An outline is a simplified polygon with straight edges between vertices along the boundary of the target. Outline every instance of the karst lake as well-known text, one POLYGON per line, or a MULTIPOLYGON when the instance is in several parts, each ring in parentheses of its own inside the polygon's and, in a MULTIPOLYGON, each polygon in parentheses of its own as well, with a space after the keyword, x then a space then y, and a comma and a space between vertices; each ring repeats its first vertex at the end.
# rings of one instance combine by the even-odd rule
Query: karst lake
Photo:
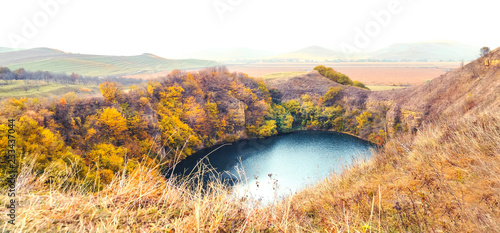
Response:
POLYGON ((341 172, 343 167, 349 166, 353 162, 366 159, 372 156, 370 150, 373 146, 365 141, 349 135, 332 132, 316 131, 301 131, 292 133, 279 135, 264 139, 243 140, 203 150, 198 152, 184 160, 175 167, 175 173, 179 175, 189 173, 200 160, 205 164, 209 163, 220 175, 223 179, 228 180, 232 179, 233 191, 238 195, 257 200, 261 200, 265 203, 274 200, 280 199, 328 177, 333 172, 337 173, 341 172))

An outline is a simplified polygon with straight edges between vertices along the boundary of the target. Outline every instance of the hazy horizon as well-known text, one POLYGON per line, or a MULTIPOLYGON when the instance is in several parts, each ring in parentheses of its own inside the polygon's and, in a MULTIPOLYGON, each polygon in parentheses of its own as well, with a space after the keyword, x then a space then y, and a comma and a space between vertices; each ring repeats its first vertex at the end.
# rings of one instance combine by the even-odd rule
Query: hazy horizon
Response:
POLYGON ((48 47, 74 53, 113 55, 136 55, 144 53, 150 53, 169 58, 186 58, 193 53, 216 48, 247 48, 275 53, 289 52, 311 46, 319 46, 334 50, 341 50, 355 52, 366 52, 386 47, 393 44, 435 41, 450 41, 478 47, 487 46, 493 49, 500 46, 500 33, 491 26, 496 9, 490 1, 463 2, 449 1, 432 2, 428 0, 397 0, 352 2, 315 0, 307 2, 285 1, 266 2, 262 1, 224 0, 170 2, 154 1, 114 1, 98 2, 94 0, 82 2, 67 0, 42 0, 29 3, 21 2, 1 2, 0 7, 7 10, 0 17, 3 22, 9 22, 0 26, 0 47, 12 47, 25 48, 48 47))

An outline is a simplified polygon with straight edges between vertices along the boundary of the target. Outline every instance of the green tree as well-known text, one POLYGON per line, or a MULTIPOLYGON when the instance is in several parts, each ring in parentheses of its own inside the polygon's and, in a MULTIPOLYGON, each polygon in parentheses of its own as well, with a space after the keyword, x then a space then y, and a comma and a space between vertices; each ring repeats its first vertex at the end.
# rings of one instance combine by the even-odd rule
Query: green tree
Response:
POLYGON ((486 47, 482 47, 480 50, 480 57, 484 57, 485 56, 490 52, 490 48, 485 46, 486 47))

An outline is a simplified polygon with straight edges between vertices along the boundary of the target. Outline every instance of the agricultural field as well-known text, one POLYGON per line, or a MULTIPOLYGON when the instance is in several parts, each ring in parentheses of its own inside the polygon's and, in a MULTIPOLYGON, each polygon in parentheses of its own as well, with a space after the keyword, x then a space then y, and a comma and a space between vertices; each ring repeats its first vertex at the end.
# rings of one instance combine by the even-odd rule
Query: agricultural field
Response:
POLYGON ((267 63, 241 64, 228 66, 229 71, 236 71, 246 73, 250 76, 267 78, 279 76, 277 73, 284 75, 291 74, 287 72, 303 72, 312 71, 315 66, 320 65, 331 67, 338 71, 347 75, 353 80, 357 80, 367 85, 374 86, 381 86, 394 85, 398 86, 405 85, 420 85, 441 75, 453 69, 460 67, 460 62, 339 62, 335 63, 267 63))

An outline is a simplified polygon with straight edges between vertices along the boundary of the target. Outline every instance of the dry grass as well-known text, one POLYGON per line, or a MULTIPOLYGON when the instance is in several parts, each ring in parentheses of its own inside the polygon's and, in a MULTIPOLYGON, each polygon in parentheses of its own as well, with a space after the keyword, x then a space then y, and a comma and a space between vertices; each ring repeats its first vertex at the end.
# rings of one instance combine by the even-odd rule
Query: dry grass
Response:
MULTIPOLYGON (((17 180, 17 195, 20 203, 15 227, 11 228, 2 218, 1 229, 16 232, 258 232, 446 232, 500 232, 500 116, 496 114, 483 114, 479 116, 450 120, 446 123, 428 125, 415 135, 403 135, 388 142, 384 148, 369 161, 355 165, 345 171, 282 201, 263 207, 253 208, 248 202, 233 195, 228 187, 217 179, 205 185, 197 181, 202 174, 212 172, 206 169, 190 178, 163 178, 156 167, 141 166, 130 175, 119 175, 102 191, 90 194, 85 187, 66 185, 65 178, 61 178, 49 185, 45 184, 48 177, 43 174, 37 177, 33 174, 29 165, 25 165, 17 180)), ((2 194, 2 204, 7 202, 7 196, 2 194)), ((71 174, 71 167, 65 174, 71 174)))
POLYGON ((339 231, 348 231, 406 232, 500 232, 500 226, 500 116, 491 114, 468 118, 439 126, 435 125, 429 126, 416 136, 406 135, 390 141, 378 155, 369 163, 352 168, 341 175, 325 181, 310 189, 303 191, 295 200, 295 208, 313 216, 318 228, 339 231))

